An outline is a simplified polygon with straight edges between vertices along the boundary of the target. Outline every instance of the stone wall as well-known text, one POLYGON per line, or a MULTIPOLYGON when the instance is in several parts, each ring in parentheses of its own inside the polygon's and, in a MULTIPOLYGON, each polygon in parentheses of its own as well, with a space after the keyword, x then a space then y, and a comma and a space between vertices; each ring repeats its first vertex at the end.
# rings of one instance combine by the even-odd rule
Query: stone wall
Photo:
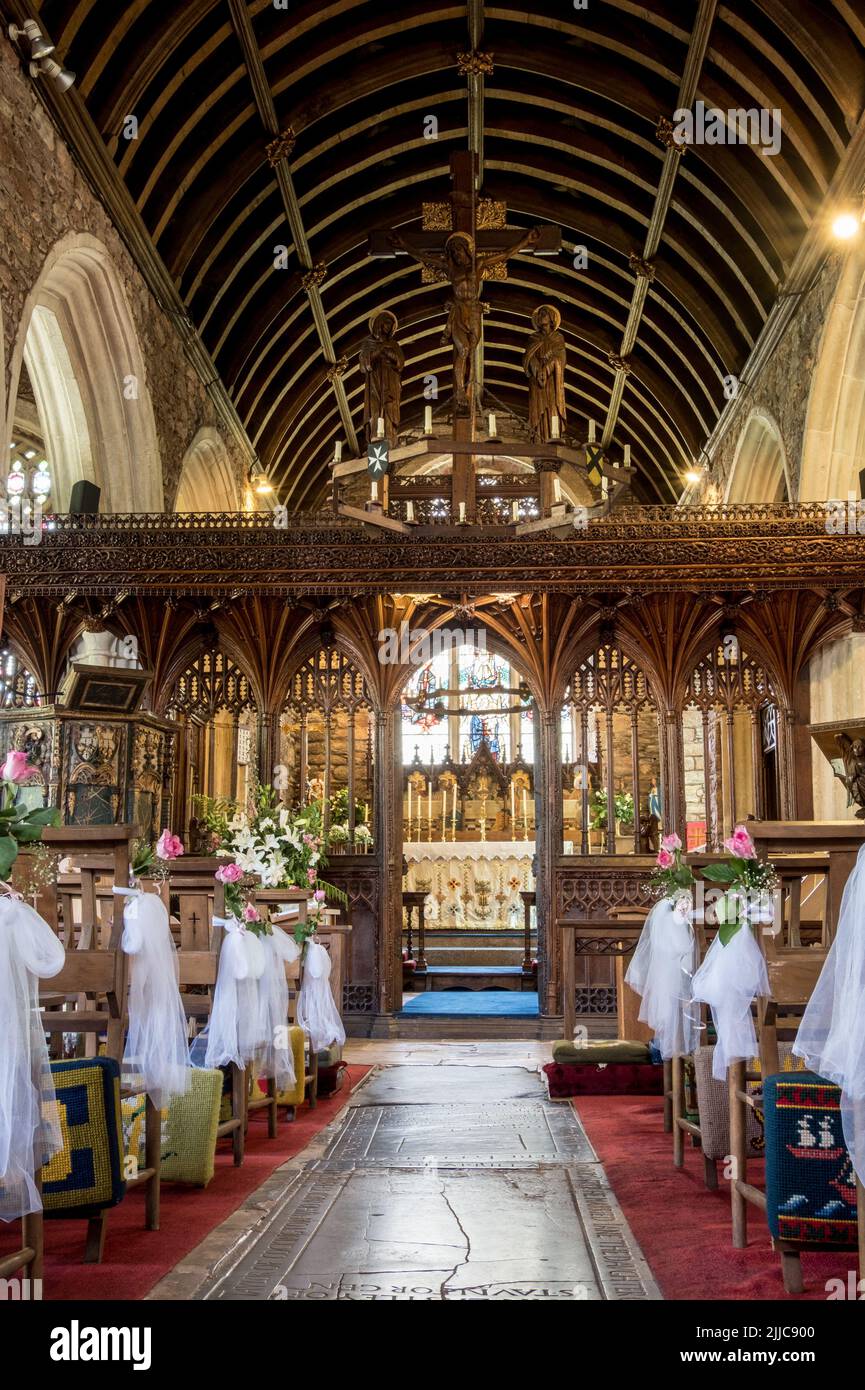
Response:
POLYGON ((733 467, 740 438, 751 414, 764 411, 777 422, 790 470, 793 501, 797 499, 810 390, 825 325, 844 262, 841 254, 835 253, 829 256, 799 305, 780 342, 753 385, 746 381, 740 389, 737 407, 731 414, 724 434, 713 454, 711 475, 722 494, 733 467))
POLYGON ((106 247, 127 299, 141 347, 155 417, 161 460, 165 509, 172 507, 186 450, 201 426, 214 425, 223 437, 239 481, 245 468, 236 441, 224 430, 196 372, 185 357, 183 345, 172 322, 158 306, 109 217, 87 183, 46 112, 4 31, 0 40, 0 234, 0 306, 2 313, 4 379, 0 402, 9 396, 11 360, 25 304, 53 247, 72 234, 88 234, 106 247))

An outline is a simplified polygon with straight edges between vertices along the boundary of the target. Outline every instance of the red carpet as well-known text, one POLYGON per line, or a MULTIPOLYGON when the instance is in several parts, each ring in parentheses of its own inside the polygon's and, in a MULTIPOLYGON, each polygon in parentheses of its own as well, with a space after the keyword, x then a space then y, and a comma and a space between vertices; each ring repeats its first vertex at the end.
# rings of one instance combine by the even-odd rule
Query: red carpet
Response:
MULTIPOLYGON (((320 1100, 315 1110, 302 1106, 293 1124, 280 1121, 277 1139, 268 1140, 264 1112, 251 1116, 243 1166, 235 1168, 228 1139, 218 1144, 215 1176, 204 1190, 166 1183, 162 1186, 160 1231, 148 1233, 143 1225, 144 1191, 131 1191, 120 1205, 110 1211, 104 1261, 100 1264, 82 1264, 86 1227, 83 1221, 47 1220, 45 1224, 45 1253, 44 1298, 54 1300, 141 1299, 214 1228, 224 1220, 286 1160, 298 1153, 340 1113, 354 1087, 370 1068, 356 1064, 348 1067, 343 1088, 329 1099, 320 1100)), ((0 1256, 20 1247, 20 1222, 0 1227, 0 1256)))
MULTIPOLYGON (((652 1097, 614 1096, 583 1096, 573 1102, 635 1236, 664 1295, 669 1300, 719 1300, 826 1299, 825 1281, 836 1277, 846 1281, 848 1270, 856 1270, 856 1252, 804 1253, 802 1259, 805 1294, 793 1297, 784 1293, 779 1257, 772 1252, 764 1217, 756 1208, 749 1207, 749 1247, 737 1251, 731 1247, 730 1200, 722 1177, 717 1192, 710 1192, 704 1185, 702 1157, 686 1137, 685 1168, 677 1172, 672 1164, 672 1136, 663 1132, 663 1100, 652 1097)), ((762 1186, 762 1162, 753 1160, 748 1167, 749 1179, 762 1186)))

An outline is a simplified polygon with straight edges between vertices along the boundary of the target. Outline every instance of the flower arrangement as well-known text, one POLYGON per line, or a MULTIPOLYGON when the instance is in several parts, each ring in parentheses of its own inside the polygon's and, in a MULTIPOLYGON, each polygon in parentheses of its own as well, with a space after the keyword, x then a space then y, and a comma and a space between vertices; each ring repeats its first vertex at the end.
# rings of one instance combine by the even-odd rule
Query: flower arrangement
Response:
MULTIPOLYGON (((282 804, 276 791, 270 786, 263 785, 256 788, 251 804, 246 812, 238 812, 231 820, 219 852, 231 857, 239 873, 235 883, 248 874, 265 888, 322 890, 326 897, 346 903, 348 898, 341 890, 319 879, 319 869, 326 865, 321 836, 314 830, 308 812, 294 813, 282 804)), ((222 879, 227 885, 233 880, 222 879)))
POLYGON ((679 836, 674 832, 663 837, 650 883, 650 888, 656 897, 674 897, 681 893, 690 893, 695 882, 695 878, 691 869, 682 859, 682 842, 679 836))
POLYGON ((168 875, 170 863, 184 854, 185 850, 181 839, 166 828, 162 832, 154 847, 145 841, 135 841, 131 869, 132 876, 136 879, 144 878, 165 879, 168 875))
POLYGON ((197 824, 202 851, 206 853, 216 853, 228 832, 229 823, 237 813, 237 804, 229 799, 197 794, 192 799, 192 808, 197 824))
POLYGON ((772 907, 771 896, 778 882, 777 875, 771 863, 759 859, 752 839, 745 825, 736 825, 733 835, 723 843, 731 858, 705 867, 702 872, 705 879, 723 886, 725 892, 714 905, 714 912, 722 945, 726 945, 745 923, 772 920, 772 907))
POLYGON ((44 828, 60 825, 60 811, 54 807, 43 807, 27 811, 16 803, 20 787, 39 771, 31 765, 25 752, 18 750, 10 750, 0 771, 2 790, 0 797, 0 880, 7 881, 22 845, 30 844, 40 841, 44 828))
MULTIPOLYGON (((591 815, 591 825, 594 830, 606 829, 607 823, 607 812, 608 794, 606 788, 597 788, 592 792, 591 815)), ((634 816, 634 802, 632 793, 627 791, 622 791, 614 793, 614 812, 615 818, 621 825, 628 825, 633 824, 634 816)))

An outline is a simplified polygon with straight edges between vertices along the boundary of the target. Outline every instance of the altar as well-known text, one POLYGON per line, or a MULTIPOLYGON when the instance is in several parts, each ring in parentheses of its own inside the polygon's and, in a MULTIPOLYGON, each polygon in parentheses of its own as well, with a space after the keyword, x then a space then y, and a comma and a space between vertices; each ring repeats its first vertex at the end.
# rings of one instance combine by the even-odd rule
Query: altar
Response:
POLYGON ((523 931, 524 909, 520 893, 534 889, 533 860, 536 845, 530 840, 470 842, 419 842, 403 845, 406 864, 405 891, 426 893, 425 915, 427 928, 523 931))

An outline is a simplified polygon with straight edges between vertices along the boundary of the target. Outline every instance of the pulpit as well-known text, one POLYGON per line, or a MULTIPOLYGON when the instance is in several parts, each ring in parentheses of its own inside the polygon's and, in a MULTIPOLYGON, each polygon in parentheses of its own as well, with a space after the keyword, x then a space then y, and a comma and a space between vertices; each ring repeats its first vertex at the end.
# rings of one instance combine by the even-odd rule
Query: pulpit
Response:
POLYGON ((126 822, 137 824, 144 839, 154 841, 171 819, 176 726, 138 708, 152 672, 135 668, 101 667, 75 661, 56 701, 33 709, 14 708, 0 711, 0 762, 11 749, 25 752, 33 771, 19 792, 19 800, 26 806, 58 805, 65 825, 110 826, 126 822))

